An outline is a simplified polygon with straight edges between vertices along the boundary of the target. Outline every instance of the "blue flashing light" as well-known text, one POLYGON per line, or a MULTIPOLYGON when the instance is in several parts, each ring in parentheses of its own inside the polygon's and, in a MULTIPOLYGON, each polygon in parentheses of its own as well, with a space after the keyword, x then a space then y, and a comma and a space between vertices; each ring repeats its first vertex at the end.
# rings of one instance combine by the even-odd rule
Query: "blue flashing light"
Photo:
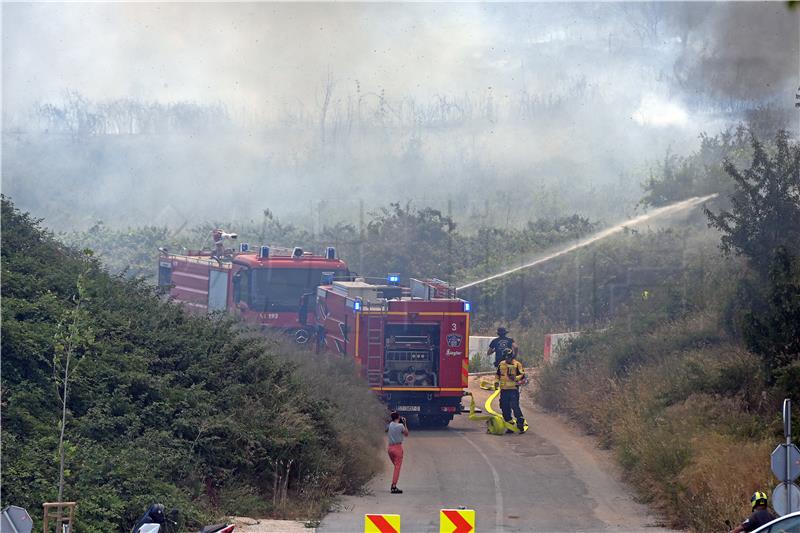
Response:
POLYGON ((466 301, 464 303, 464 312, 470 312, 471 310, 471 306, 470 302, 466 301))
POLYGON ((260 250, 259 257, 263 259, 268 258, 270 253, 270 247, 265 245, 260 247, 260 250))
POLYGON ((250 244, 242 242, 244 243, 240 243, 240 252, 244 253, 249 251, 249 245, 250 244))
POLYGON ((326 250, 326 256, 325 254, 326 259, 331 260, 336 259, 336 249, 333 247, 327 247, 326 250))
POLYGON ((360 311, 361 309, 361 301, 359 300, 355 300, 353 304, 353 307, 354 311, 360 311))
POLYGON ((399 285, 400 281, 400 274, 398 273, 390 273, 387 278, 389 284, 394 285, 399 285))

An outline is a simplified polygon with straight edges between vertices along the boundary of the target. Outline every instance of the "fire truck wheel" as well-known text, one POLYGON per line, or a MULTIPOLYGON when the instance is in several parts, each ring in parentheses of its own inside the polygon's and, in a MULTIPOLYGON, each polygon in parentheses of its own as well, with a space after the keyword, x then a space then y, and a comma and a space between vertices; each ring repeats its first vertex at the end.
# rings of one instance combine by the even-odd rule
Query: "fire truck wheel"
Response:
POLYGON ((311 336, 308 330, 302 328, 295 331, 294 336, 295 342, 298 344, 307 344, 311 336))

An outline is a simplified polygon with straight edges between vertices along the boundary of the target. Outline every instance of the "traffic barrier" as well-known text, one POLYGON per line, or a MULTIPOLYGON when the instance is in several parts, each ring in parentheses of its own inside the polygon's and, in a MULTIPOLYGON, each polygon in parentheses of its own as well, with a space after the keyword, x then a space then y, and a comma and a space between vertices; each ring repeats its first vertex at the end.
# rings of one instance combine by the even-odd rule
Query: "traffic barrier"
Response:
POLYGON ((440 512, 440 533, 470 533, 475 531, 475 511, 466 509, 442 509, 440 512))
POLYGON ((394 514, 365 514, 365 533, 400 533, 401 522, 400 515, 394 514))

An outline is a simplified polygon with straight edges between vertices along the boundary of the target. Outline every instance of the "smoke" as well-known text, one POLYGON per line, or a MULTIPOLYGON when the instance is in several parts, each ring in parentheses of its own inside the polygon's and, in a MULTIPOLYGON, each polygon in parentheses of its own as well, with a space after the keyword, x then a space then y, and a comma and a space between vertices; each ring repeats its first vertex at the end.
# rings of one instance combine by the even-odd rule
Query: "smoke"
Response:
POLYGON ((276 115, 286 106, 313 106, 321 82, 329 73, 340 83, 359 81, 366 87, 402 94, 419 92, 423 86, 444 93, 464 91, 463 83, 473 73, 476 50, 489 46, 479 6, 436 6, 377 4, 248 3, 139 3, 131 4, 101 3, 93 4, 4 4, 4 43, 7 101, 14 106, 26 99, 54 100, 64 88, 76 89, 92 100, 127 97, 163 101, 224 101, 234 109, 276 115))
POLYGON ((731 2, 716 4, 713 9, 703 6, 703 12, 696 12, 694 19, 679 21, 684 28, 691 26, 685 33, 686 43, 675 65, 675 72, 685 89, 716 99, 760 101, 779 100, 786 106, 791 105, 800 77, 800 10, 788 8, 785 2, 731 2))
POLYGON ((714 133, 742 116, 718 109, 716 99, 746 98, 750 106, 780 97, 792 76, 787 57, 797 53, 797 17, 780 17, 782 4, 625 3, 621 4, 159 3, 3 4, 3 189, 20 207, 32 210, 56 227, 82 227, 101 219, 111 226, 163 223, 176 225, 257 217, 267 207, 283 219, 311 228, 343 220, 351 222, 387 202, 408 200, 452 211, 459 223, 523 224, 526 220, 575 213, 612 221, 632 214, 650 162, 662 159, 666 149, 682 154, 696 147, 701 130, 714 133), (753 46, 737 45, 732 52, 730 30, 749 17, 752 27, 737 31, 753 46))

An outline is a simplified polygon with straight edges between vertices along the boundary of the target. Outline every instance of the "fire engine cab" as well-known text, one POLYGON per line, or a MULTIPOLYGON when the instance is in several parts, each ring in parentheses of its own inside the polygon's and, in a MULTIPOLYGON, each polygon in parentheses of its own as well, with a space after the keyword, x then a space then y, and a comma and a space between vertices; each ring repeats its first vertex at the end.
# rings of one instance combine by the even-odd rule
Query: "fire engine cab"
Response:
POLYGON ((416 415, 422 425, 445 426, 462 411, 461 400, 468 381, 469 303, 456 297, 454 288, 439 280, 410 280, 410 287, 399 286, 399 275, 390 274, 386 282, 371 283, 361 278, 350 281, 335 281, 317 288, 316 313, 319 346, 342 355, 352 357, 361 374, 391 409, 406 415, 416 415))
POLYGON ((328 247, 324 255, 314 255, 297 247, 291 249, 262 246, 252 252, 248 244, 242 242, 237 250, 224 248, 224 238, 235 239, 236 235, 216 230, 212 233, 215 244, 214 249, 188 252, 184 254, 171 254, 163 248, 159 259, 159 285, 168 289, 172 299, 196 311, 206 313, 223 310, 238 312, 249 322, 288 331, 300 345, 308 342, 315 330, 314 298, 315 290, 322 282, 329 283, 336 279, 351 279, 346 263, 336 257, 336 249, 328 247))

